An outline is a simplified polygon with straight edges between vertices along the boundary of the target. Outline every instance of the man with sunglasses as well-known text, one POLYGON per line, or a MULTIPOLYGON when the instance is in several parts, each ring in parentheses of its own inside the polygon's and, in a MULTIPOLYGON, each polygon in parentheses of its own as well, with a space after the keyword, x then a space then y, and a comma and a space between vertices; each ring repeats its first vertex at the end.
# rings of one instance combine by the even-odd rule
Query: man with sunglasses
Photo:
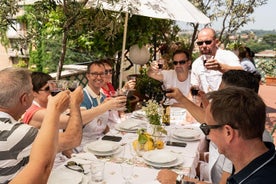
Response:
POLYGON ((188 96, 190 91, 190 71, 189 71, 191 63, 190 57, 187 51, 181 50, 176 50, 173 54, 173 60, 174 70, 162 70, 160 73, 159 71, 157 62, 153 62, 150 67, 148 71, 148 76, 152 78, 160 81, 164 83, 167 88, 174 87, 175 87, 179 88, 183 95, 188 96))
POLYGON ((191 85, 199 86, 201 90, 202 90, 206 93, 212 91, 217 90, 221 81, 222 72, 223 73, 229 70, 234 69, 243 70, 240 64, 239 59, 233 52, 227 50, 223 50, 218 47, 219 40, 216 38, 216 34, 214 30, 210 28, 203 28, 198 34, 196 43, 199 49, 201 56, 196 59, 192 64, 191 77, 191 85))
MULTIPOLYGON (((220 183, 225 183, 226 179, 231 173, 232 168, 232 164, 229 160, 225 158, 225 156, 219 153, 216 146, 211 142, 210 144, 208 158, 208 163, 201 162, 201 166, 202 170, 200 172, 206 173, 205 181, 207 177, 211 182, 215 184, 220 183)), ((242 87, 247 88, 253 90, 258 94, 259 84, 258 78, 254 74, 247 72, 243 70, 231 70, 224 73, 223 72, 222 81, 219 88, 222 89, 233 86, 242 87)), ((173 93, 168 93, 167 96, 174 98, 179 102, 178 106, 185 108, 201 123, 205 122, 205 115, 206 113, 204 109, 198 106, 188 99, 182 95, 178 89, 173 89, 173 93)), ((271 138, 268 132, 264 130, 263 136, 263 140, 266 141, 272 142, 271 138)), ((166 170, 159 174, 167 175, 166 179, 171 178, 176 174, 172 173, 166 170), (171 173, 171 177, 170 174, 171 173)), ((218 126, 214 126, 215 129, 218 126)))

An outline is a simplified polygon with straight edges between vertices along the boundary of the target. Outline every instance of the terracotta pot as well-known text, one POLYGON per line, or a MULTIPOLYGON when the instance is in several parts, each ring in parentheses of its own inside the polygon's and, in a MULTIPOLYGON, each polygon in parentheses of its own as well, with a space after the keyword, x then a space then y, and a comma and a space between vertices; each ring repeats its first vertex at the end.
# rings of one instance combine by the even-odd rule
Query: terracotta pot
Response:
POLYGON ((272 86, 276 86, 276 77, 265 76, 267 77, 265 77, 266 83, 266 85, 272 86))

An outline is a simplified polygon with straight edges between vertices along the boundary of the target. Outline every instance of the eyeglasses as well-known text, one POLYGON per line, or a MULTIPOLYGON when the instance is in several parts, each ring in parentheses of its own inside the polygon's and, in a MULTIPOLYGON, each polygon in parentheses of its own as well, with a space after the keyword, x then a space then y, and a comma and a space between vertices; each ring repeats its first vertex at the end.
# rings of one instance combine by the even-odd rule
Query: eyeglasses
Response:
POLYGON ((41 91, 50 91, 50 89, 48 85, 46 88, 38 90, 41 91))
POLYGON ((208 125, 205 123, 204 123, 200 125, 200 128, 202 131, 206 136, 209 135, 211 129, 217 129, 224 126, 225 125, 227 124, 212 125, 208 125))
POLYGON ((84 169, 82 165, 77 163, 74 161, 68 161, 66 165, 64 166, 71 170, 73 170, 79 172, 84 173, 85 170, 84 169))
POLYGON ((105 70, 105 74, 113 74, 113 70, 111 69, 107 70, 105 70))
POLYGON ((210 45, 213 41, 211 40, 207 40, 205 41, 198 41, 196 42, 198 46, 204 45, 202 44, 205 43, 206 45, 210 45))
POLYGON ((94 77, 98 77, 98 76, 102 77, 106 75, 106 73, 102 73, 92 72, 88 74, 92 75, 94 77))
POLYGON ((188 61, 183 60, 179 61, 173 61, 173 64, 176 65, 181 64, 179 65, 183 65, 188 61))

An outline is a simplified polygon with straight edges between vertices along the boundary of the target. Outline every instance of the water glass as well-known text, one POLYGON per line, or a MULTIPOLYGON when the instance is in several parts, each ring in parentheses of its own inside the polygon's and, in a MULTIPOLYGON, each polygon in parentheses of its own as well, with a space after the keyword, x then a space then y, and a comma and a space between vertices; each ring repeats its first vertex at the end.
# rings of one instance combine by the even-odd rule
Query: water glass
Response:
POLYGON ((134 165, 132 163, 124 162, 120 164, 121 168, 121 173, 124 180, 125 184, 130 184, 131 182, 131 181, 133 174, 134 165))
POLYGON ((90 169, 91 173, 91 180, 94 182, 102 182, 104 178, 104 174, 105 162, 101 160, 100 160, 97 159, 92 161, 90 167, 91 165, 90 169))

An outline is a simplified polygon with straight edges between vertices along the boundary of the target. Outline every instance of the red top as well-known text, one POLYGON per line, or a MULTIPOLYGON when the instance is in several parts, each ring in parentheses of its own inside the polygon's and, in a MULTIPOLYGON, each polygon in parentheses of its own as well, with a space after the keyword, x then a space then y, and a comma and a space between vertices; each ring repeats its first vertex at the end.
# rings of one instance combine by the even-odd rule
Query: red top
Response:
POLYGON ((110 93, 111 91, 115 91, 114 87, 113 87, 112 83, 108 82, 110 83, 107 83, 107 85, 108 89, 103 88, 102 86, 101 90, 102 88, 102 91, 106 97, 110 97, 110 93))
POLYGON ((23 117, 23 123, 29 124, 30 120, 31 122, 32 117, 34 114, 36 112, 41 109, 43 109, 43 108, 38 106, 34 104, 32 104, 31 107, 28 108, 25 113, 23 117))

